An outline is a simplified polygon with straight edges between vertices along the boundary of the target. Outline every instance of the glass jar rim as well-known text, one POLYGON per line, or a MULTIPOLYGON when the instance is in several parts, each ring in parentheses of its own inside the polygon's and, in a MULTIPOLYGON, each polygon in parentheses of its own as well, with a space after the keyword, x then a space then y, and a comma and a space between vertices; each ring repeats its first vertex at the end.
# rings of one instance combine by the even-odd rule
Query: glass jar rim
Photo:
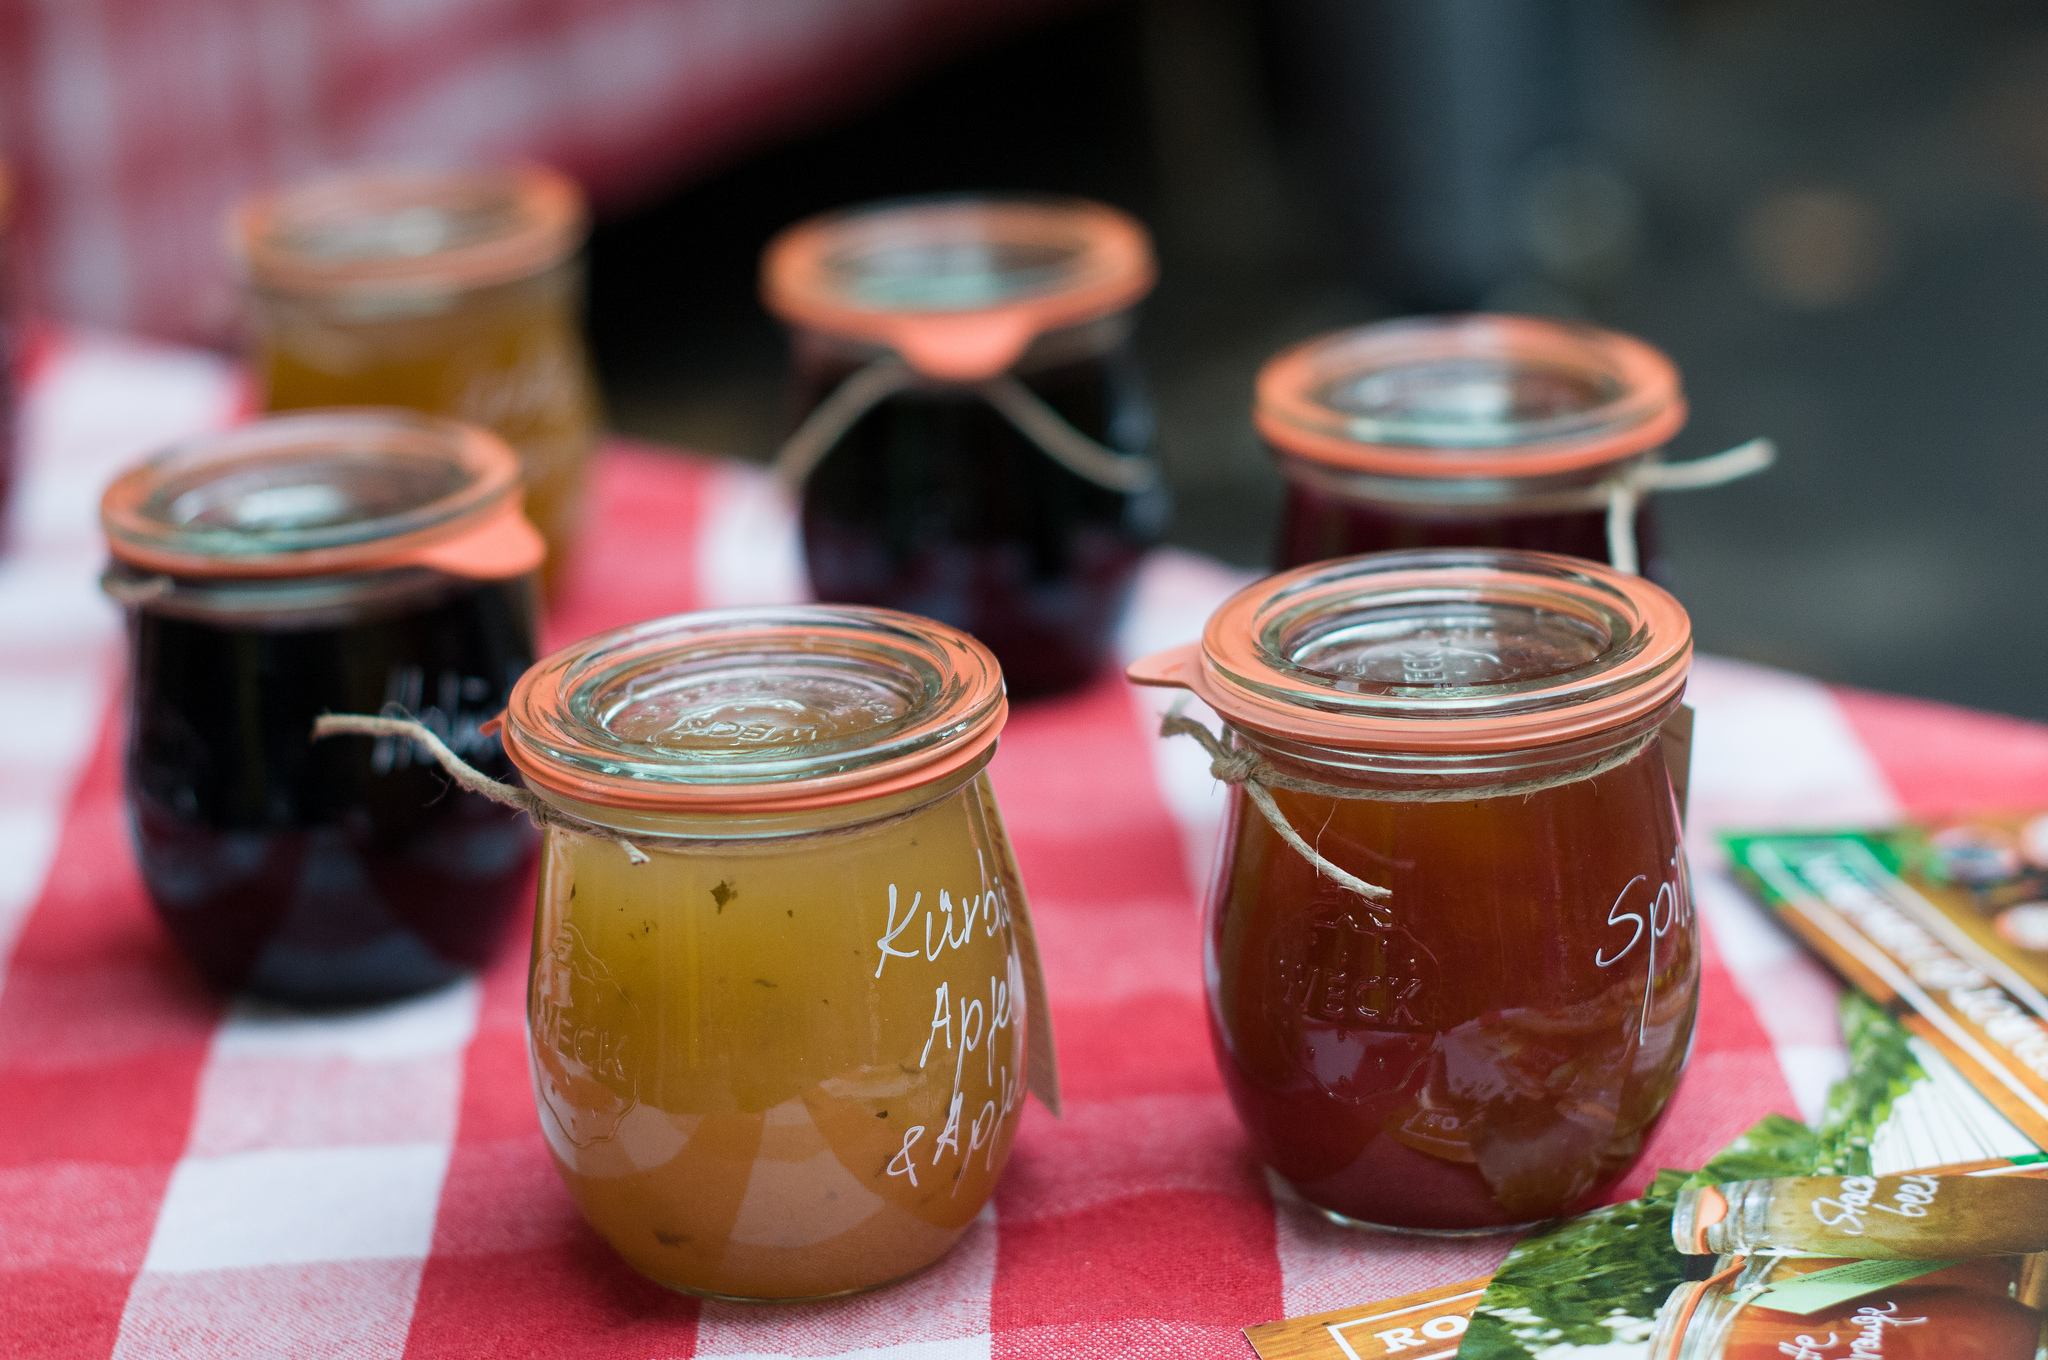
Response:
POLYGON ((1253 583, 1211 614, 1200 642, 1144 658, 1129 669, 1134 682, 1189 688, 1230 724, 1258 733, 1337 750, 1452 754, 1522 750, 1569 742, 1625 726, 1673 700, 1684 689, 1691 656, 1690 620, 1676 599, 1652 583, 1585 560, 1552 554, 1493 550, 1435 549, 1367 555, 1312 564, 1253 583))
POLYGON ((309 577, 420 565, 471 579, 494 580, 523 575, 537 567, 546 547, 522 511, 518 457, 501 438, 477 427, 397 408, 336 408, 296 411, 263 417, 233 429, 178 443, 121 473, 104 491, 99 512, 112 557, 141 570, 197 579, 309 577))
POLYGON ((767 309, 788 323, 885 345, 926 376, 963 382, 983 380, 1009 368, 1037 336, 1125 310, 1148 294, 1157 276, 1149 233, 1134 217, 1106 205, 1073 197, 964 194, 879 201, 822 214, 784 228, 762 254, 760 290, 767 309))
POLYGON ((248 280, 258 287, 287 293, 330 296, 458 292, 526 278, 559 264, 579 248, 589 228, 587 203, 577 183, 544 165, 526 164, 491 168, 396 168, 342 172, 245 199, 229 215, 229 246, 248 280))
POLYGON ((985 646, 958 629, 910 614, 866 606, 808 605, 708 610, 668 616, 593 635, 543 658, 516 685, 501 726, 505 750, 527 779, 543 791, 597 807, 650 812, 777 812, 876 799, 939 779, 981 757, 995 743, 1008 714, 999 665, 985 646))
POLYGON ((1346 471, 1396 477, 1457 480, 1537 477, 1597 467, 1658 449, 1682 427, 1687 413, 1677 368, 1666 355, 1638 338, 1582 323, 1516 315, 1472 314, 1458 316, 1402 318, 1320 335, 1283 350, 1264 365, 1255 384, 1254 424, 1276 451, 1346 471), (1517 382, 1534 388, 1518 411, 1517 382))

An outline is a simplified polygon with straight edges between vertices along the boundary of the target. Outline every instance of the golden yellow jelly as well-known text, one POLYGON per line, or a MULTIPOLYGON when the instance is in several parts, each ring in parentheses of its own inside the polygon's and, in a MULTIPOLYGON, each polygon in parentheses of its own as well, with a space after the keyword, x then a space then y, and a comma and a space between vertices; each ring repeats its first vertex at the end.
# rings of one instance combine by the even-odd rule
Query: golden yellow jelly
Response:
POLYGON ((1024 986, 1004 870, 1008 863, 985 773, 924 808, 831 833, 669 851, 648 843, 649 863, 637 865, 609 840, 551 829, 543 862, 528 1008, 535 1094, 556 1164, 589 1223, 642 1273, 676 1288, 748 1299, 803 1299, 882 1284, 938 1260, 978 1213, 1005 1164, 1024 1095, 1024 986))
POLYGON ((294 300, 269 299, 262 306, 255 364, 266 411, 341 406, 400 406, 450 416, 494 430, 519 453, 527 486, 526 512, 550 544, 550 573, 557 565, 578 521, 584 470, 600 421, 594 385, 575 319, 576 277, 570 265, 548 275, 471 294, 432 314, 361 318, 336 316, 294 300))
POLYGON ((1028 982, 1037 976, 1021 889, 985 770, 1005 709, 993 657, 962 633, 889 611, 814 607, 680 616, 593 638, 544 661, 521 681, 506 717, 506 750, 554 810, 545 837, 528 1004, 531 1067, 541 1124, 563 1179, 587 1221, 635 1268, 668 1287, 717 1297, 798 1300, 867 1289, 915 1272, 945 1254, 987 1202, 1012 1146, 1027 1082, 1028 982))
POLYGON ((567 1185, 588 1220, 635 1268, 665 1284, 711 1295, 804 1298, 876 1285, 917 1270, 950 1248, 988 1197, 1009 1152, 1022 1096, 1024 993, 985 774, 911 814, 833 832, 675 852, 650 846, 651 863, 633 864, 615 843, 555 828, 545 850, 530 995, 532 1067, 544 1129, 567 1185))
POLYGON ((238 212, 238 241, 248 278, 254 366, 265 411, 340 406, 400 406, 452 417, 492 429, 519 452, 527 488, 526 512, 550 544, 546 576, 552 582, 578 523, 584 468, 601 422, 596 390, 579 325, 583 270, 573 257, 586 229, 583 202, 573 183, 531 166, 524 170, 346 176, 251 200, 238 212))

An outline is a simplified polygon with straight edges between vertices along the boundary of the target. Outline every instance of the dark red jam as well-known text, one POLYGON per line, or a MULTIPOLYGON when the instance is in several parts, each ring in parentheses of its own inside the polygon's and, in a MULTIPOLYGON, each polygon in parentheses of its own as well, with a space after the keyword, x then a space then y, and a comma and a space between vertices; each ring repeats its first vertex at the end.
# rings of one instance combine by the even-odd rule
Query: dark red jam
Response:
MULTIPOLYGON (((1359 553, 1440 547, 1485 547, 1558 553, 1610 563, 1606 510, 1598 509, 1515 515, 1502 510, 1446 515, 1355 499, 1290 480, 1287 487, 1275 557, 1276 570, 1359 553)), ((1662 583, 1665 577, 1654 508, 1645 500, 1634 517, 1635 538, 1643 574, 1662 583)))

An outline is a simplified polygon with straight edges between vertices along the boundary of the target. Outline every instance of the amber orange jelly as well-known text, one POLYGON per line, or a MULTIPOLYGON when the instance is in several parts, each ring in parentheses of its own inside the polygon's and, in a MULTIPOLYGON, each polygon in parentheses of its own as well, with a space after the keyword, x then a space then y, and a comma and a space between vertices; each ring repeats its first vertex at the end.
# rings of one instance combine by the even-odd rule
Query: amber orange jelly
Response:
POLYGON ((890 611, 820 608, 684 615, 594 637, 541 663, 522 682, 507 713, 506 747, 535 790, 587 825, 547 830, 529 997, 530 1058, 540 1121, 560 1173, 585 1217, 635 1269, 674 1289, 742 1300, 815 1298, 864 1289, 908 1275, 943 1256, 987 1202, 1011 1148, 1027 1083, 1031 960, 1021 891, 985 770, 1006 707, 991 655, 962 633, 890 611))
POLYGON ((1677 1081, 1692 1027, 1699 978, 1696 935, 1678 816, 1658 731, 1679 702, 1691 648, 1684 611, 1656 586, 1586 563, 1541 554, 1426 552, 1349 559, 1283 574, 1244 590, 1212 616, 1201 644, 1139 662, 1134 679, 1189 687, 1223 718, 1230 757, 1252 767, 1235 789, 1207 915, 1209 1012, 1220 1069, 1257 1154, 1315 1205, 1338 1222, 1435 1232, 1495 1229, 1555 1216, 1611 1182, 1632 1163, 1677 1081))
POLYGON ((576 254, 588 227, 581 193, 571 181, 537 166, 506 170, 424 171, 344 175, 249 200, 235 214, 234 238, 247 283, 256 372, 266 410, 353 406, 400 406, 458 418, 493 430, 518 451, 527 488, 526 511, 549 543, 551 580, 579 522, 585 464, 599 425, 596 391, 580 329, 582 274, 576 254))

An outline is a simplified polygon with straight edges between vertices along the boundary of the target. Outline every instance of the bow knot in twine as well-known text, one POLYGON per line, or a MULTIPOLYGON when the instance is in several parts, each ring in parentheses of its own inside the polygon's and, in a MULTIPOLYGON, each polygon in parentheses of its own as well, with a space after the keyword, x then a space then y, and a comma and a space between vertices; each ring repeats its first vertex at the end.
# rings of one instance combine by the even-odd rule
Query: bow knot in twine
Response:
MULTIPOLYGON (((1266 765, 1263 760, 1249 751, 1224 749, 1213 754, 1210 767, 1212 776, 1221 782, 1229 784, 1242 784, 1252 779, 1266 765)), ((1180 727, 1170 729, 1162 723, 1162 735, 1172 735, 1192 728, 1206 735, 1211 735, 1198 724, 1184 718, 1178 720, 1180 727)))
POLYGON ((459 787, 502 805, 523 812, 538 829, 556 827, 615 843, 634 865, 649 863, 651 858, 641 847, 611 829, 565 813, 526 788, 496 781, 467 763, 430 728, 412 719, 353 714, 326 714, 316 718, 311 740, 346 734, 409 739, 432 755, 459 787))

